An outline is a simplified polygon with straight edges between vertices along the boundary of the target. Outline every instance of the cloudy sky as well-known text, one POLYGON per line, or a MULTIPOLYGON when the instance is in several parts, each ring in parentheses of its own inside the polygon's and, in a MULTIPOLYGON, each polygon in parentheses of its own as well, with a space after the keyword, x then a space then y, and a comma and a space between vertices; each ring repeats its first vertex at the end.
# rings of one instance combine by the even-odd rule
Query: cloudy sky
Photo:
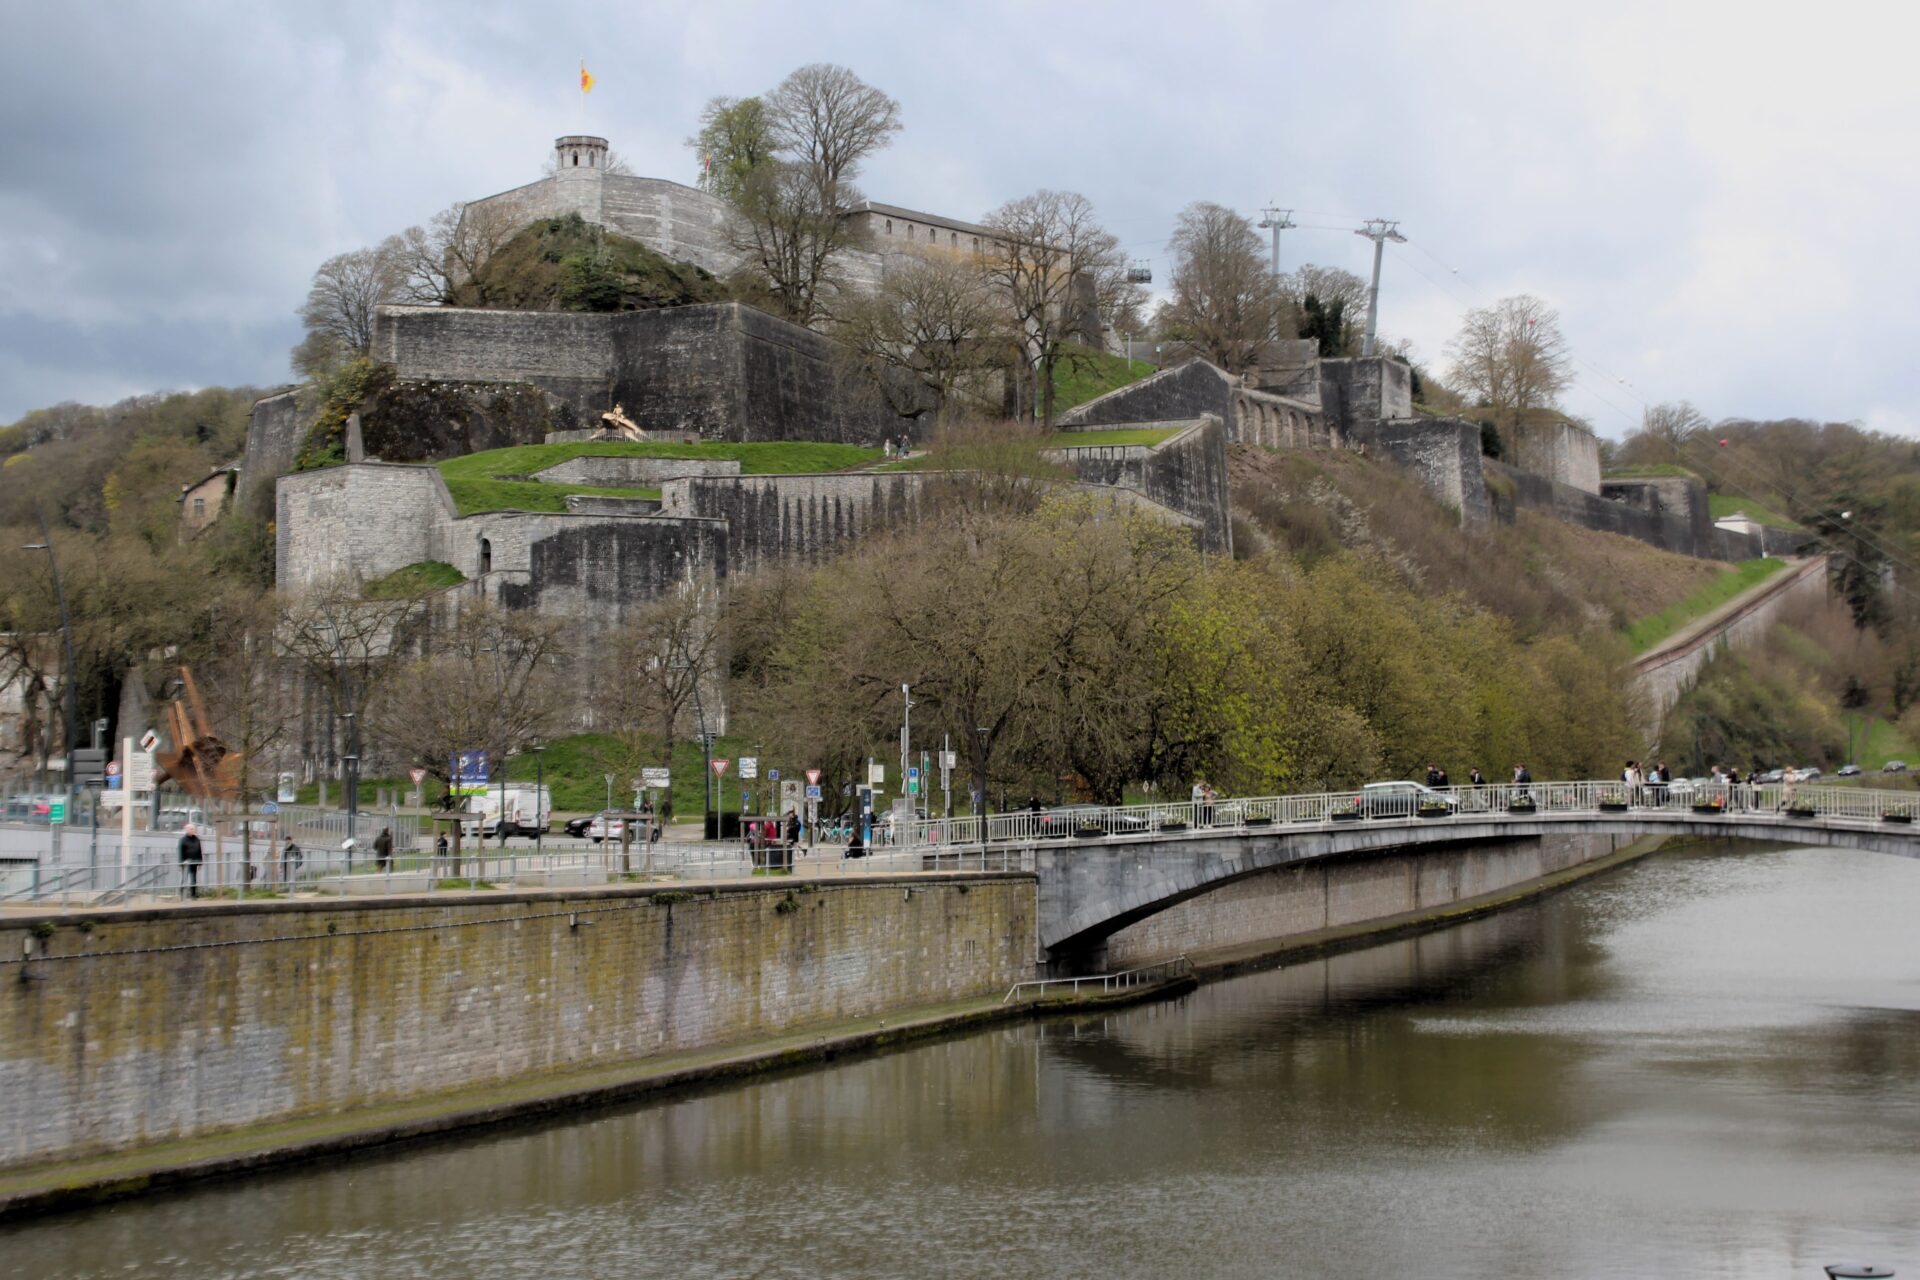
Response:
POLYGON ((1381 328, 1436 363, 1464 308, 1524 290, 1556 305, 1580 363, 1569 405, 1611 436, 1636 423, 1643 403, 1688 398, 1713 416, 1807 416, 1920 434, 1908 354, 1920 343, 1915 266, 1916 9, 1903 5, 1461 3, 1009 3, 457 2, 50 4, 0 0, 0 422, 62 399, 98 403, 153 389, 284 381, 306 282, 321 259, 426 219, 441 207, 535 179, 557 133, 602 132, 640 173, 690 180, 696 167, 683 143, 707 97, 761 91, 803 62, 839 61, 902 101, 906 129, 863 177, 873 198, 968 217, 1042 186, 1085 192, 1121 239, 1165 280, 1165 240, 1181 205, 1206 198, 1255 214, 1268 201, 1298 210, 1282 256, 1366 271, 1370 247, 1350 229, 1369 215, 1399 218, 1410 242, 1387 253, 1381 328), (584 103, 576 82, 583 55, 599 82, 584 103))

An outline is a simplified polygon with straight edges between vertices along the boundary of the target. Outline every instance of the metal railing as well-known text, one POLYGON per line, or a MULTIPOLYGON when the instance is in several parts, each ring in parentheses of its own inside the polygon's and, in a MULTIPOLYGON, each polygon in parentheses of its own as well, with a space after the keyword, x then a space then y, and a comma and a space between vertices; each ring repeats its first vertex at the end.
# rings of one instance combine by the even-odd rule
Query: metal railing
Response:
POLYGON ((1622 782, 1585 780, 1457 787, 1427 792, 1369 792, 1364 789, 1288 796, 1223 798, 1212 801, 1113 806, 1076 805, 989 815, 983 828, 979 816, 876 823, 875 848, 951 848, 1010 844, 1032 846, 1079 841, 1146 841, 1219 833, 1242 833, 1274 828, 1330 827, 1347 822, 1379 824, 1597 817, 1629 811, 1704 821, 1732 817, 1898 824, 1912 819, 1920 807, 1917 793, 1801 783, 1738 784, 1688 783, 1628 785, 1622 782))
POLYGON ((1184 953, 1172 959, 1120 972, 1062 978, 1030 980, 1014 984, 1003 998, 1003 1004, 1044 998, 1049 992, 1064 990, 1077 997, 1084 987, 1097 987, 1103 995, 1162 984, 1180 976, 1191 976, 1195 969, 1184 953))

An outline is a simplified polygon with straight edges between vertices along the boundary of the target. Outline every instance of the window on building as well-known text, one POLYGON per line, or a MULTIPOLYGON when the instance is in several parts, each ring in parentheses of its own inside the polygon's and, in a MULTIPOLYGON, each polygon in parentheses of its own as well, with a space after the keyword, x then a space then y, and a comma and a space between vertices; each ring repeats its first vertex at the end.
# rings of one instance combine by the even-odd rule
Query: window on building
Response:
POLYGON ((572 161, 572 165, 577 168, 579 160, 579 154, 577 152, 571 153, 572 161))
POLYGON ((911 242, 914 238, 915 227, 912 224, 908 224, 906 228, 906 238, 911 242))
POLYGON ((492 550, 490 540, 483 537, 480 541, 480 573, 484 575, 492 572, 492 550))
POLYGON ((958 242, 958 237, 957 232, 950 232, 950 246, 957 248, 958 242))
POLYGON ((891 219, 885 220, 885 234, 890 235, 893 233, 893 224, 891 219))
POLYGON ((197 497, 193 499, 193 515, 196 517, 205 517, 206 500, 202 497, 197 497))
POLYGON ((981 253, 981 245, 978 237, 972 237, 972 252, 977 255, 981 253))

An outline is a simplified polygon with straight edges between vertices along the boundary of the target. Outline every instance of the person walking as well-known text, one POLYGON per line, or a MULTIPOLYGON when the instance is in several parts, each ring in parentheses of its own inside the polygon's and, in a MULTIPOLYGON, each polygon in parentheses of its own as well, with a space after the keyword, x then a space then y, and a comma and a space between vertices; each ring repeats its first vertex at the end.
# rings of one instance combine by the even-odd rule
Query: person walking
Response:
POLYGON ((184 827, 177 849, 178 859, 182 866, 187 881, 188 897, 198 899, 198 876, 203 859, 202 845, 194 824, 188 823, 184 827))
POLYGON ((385 872, 391 869, 393 842, 390 828, 383 827, 374 842, 374 848, 376 863, 380 871, 385 872))
POLYGON ((796 809, 790 808, 785 817, 785 839, 787 847, 787 863, 791 866, 802 836, 802 825, 796 809))
POLYGON ((1670 775, 1664 762, 1656 762, 1649 773, 1648 781, 1652 804, 1656 807, 1664 807, 1667 801, 1670 775))
POLYGON ((297 875, 304 861, 304 854, 292 837, 287 836, 281 854, 281 879, 288 882, 297 875))
POLYGON ((449 855, 450 846, 447 833, 443 829, 436 837, 434 849, 436 862, 436 870, 445 863, 449 855))
POLYGON ((1487 781, 1481 770, 1476 766, 1470 769, 1469 776, 1469 782, 1471 786, 1478 787, 1483 787, 1487 785, 1487 781))

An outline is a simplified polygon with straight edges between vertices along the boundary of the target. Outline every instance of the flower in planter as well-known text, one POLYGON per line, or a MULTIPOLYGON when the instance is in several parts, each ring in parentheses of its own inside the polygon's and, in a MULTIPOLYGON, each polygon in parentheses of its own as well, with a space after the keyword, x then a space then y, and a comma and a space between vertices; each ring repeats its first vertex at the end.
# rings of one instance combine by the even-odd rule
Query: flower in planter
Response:
POLYGON ((1623 792, 1616 790, 1601 793, 1599 804, 1627 805, 1627 797, 1623 792))

